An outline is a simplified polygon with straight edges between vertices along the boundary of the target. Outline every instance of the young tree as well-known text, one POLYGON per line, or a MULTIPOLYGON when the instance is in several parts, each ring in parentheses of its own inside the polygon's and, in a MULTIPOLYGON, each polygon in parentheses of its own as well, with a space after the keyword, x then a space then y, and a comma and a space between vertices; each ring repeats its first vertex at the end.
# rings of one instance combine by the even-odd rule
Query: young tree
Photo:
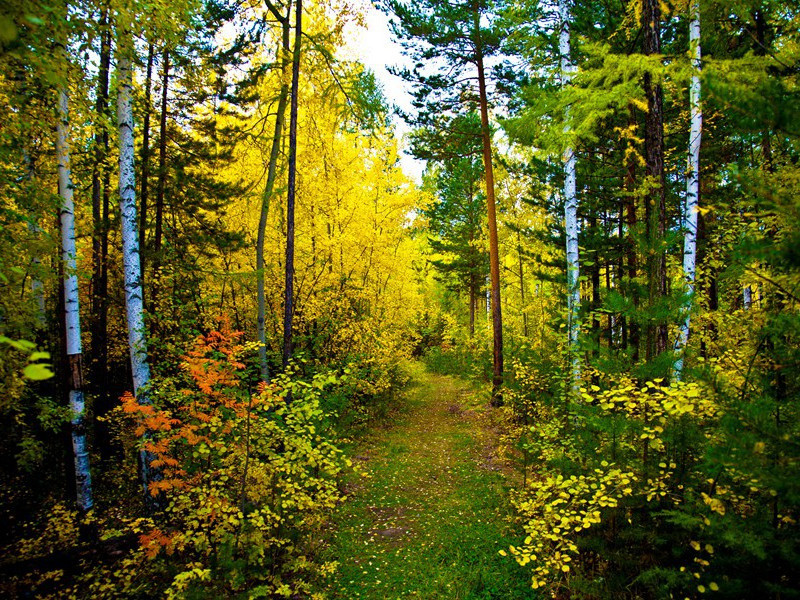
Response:
POLYGON ((262 382, 269 380, 269 368, 267 360, 266 333, 266 307, 264 247, 270 206, 275 189, 278 161, 284 128, 286 106, 289 94, 289 87, 286 78, 290 52, 289 39, 291 27, 290 21, 292 2, 287 0, 284 15, 273 3, 268 1, 266 6, 281 25, 281 39, 275 55, 279 57, 281 82, 278 95, 274 126, 267 166, 267 179, 262 197, 262 202, 257 234, 256 253, 258 312, 257 318, 259 345, 259 356, 262 382))
MULTIPOLYGON (((569 108, 566 107, 564 117, 564 134, 568 141, 563 153, 564 171, 564 202, 566 241, 568 329, 568 351, 572 361, 573 377, 573 386, 577 386, 580 370, 577 347, 579 328, 580 292, 579 277, 580 273, 578 235, 579 230, 577 210, 576 175, 575 154, 569 138, 571 128, 569 108)), ((562 87, 569 86, 575 68, 571 60, 570 37, 571 14, 568 0, 559 0, 559 13, 560 29, 559 42, 561 81, 562 87)))
MULTIPOLYGON (((75 466, 75 475, 78 507, 83 511, 88 511, 93 505, 93 500, 89 458, 85 429, 85 409, 79 293, 76 254, 74 191, 71 174, 69 140, 69 103, 68 80, 65 67, 63 79, 58 89, 56 135, 56 149, 58 172, 58 188, 61 199, 60 217, 62 246, 64 304, 68 386, 70 407, 72 412, 71 432, 75 466)), ((62 44, 63 65, 67 65, 66 48, 62 44)))
POLYGON ((295 16, 295 35, 292 59, 292 72, 289 137, 287 200, 285 283, 284 308, 284 326, 283 369, 287 368, 292 355, 292 332, 294 312, 294 254, 295 232, 295 208, 297 160, 297 133, 300 65, 302 34, 302 0, 296 0, 295 16))
MULTIPOLYGON (((118 80, 117 117, 119 133, 119 185, 124 272, 125 300, 127 319, 128 342, 133 383, 133 392, 139 404, 150 404, 150 399, 147 392, 150 375, 145 334, 141 270, 139 252, 134 159, 134 131, 132 101, 132 52, 131 35, 124 14, 118 14, 118 80)), ((140 464, 142 483, 146 502, 151 509, 155 507, 149 484, 156 479, 157 470, 152 467, 153 455, 143 446, 140 452, 140 464)))
POLYGON ((690 87, 690 104, 691 116, 687 176, 687 191, 683 217, 684 234, 683 273, 687 288, 688 300, 684 309, 685 313, 681 325, 680 334, 675 347, 676 361, 674 369, 674 377, 680 381, 684 364, 684 356, 690 333, 690 320, 693 301, 695 281, 699 192, 699 167, 702 126, 702 109, 700 101, 701 87, 700 79, 701 57, 699 0, 691 0, 689 6, 690 13, 689 36, 689 50, 691 55, 692 73, 690 87))

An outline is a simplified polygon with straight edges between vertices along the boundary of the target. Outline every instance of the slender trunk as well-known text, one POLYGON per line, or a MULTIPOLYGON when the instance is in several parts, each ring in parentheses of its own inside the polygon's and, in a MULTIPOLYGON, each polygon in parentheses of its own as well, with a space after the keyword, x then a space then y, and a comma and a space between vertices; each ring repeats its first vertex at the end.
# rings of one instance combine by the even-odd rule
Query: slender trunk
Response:
POLYGON ((477 66, 479 85, 479 99, 481 119, 481 127, 487 198, 487 216, 489 236, 491 291, 491 303, 493 338, 493 376, 492 403, 495 407, 502 404, 501 390, 503 383, 503 339, 500 285, 499 252, 494 178, 492 162, 491 136, 488 113, 488 101, 483 58, 483 50, 480 35, 480 16, 477 9, 474 14, 474 26, 478 42, 477 47, 477 66))
POLYGON ((168 99, 170 59, 168 48, 165 44, 162 54, 162 80, 160 116, 160 126, 158 179, 156 202, 155 228, 153 250, 153 269, 154 283, 153 283, 151 304, 155 311, 159 287, 160 275, 158 271, 162 261, 163 215, 167 171, 166 158, 167 136, 168 99))
MULTIPOLYGON (((633 300, 634 308, 638 311, 640 301, 638 288, 635 284, 638 269, 637 245, 636 240, 637 218, 635 188, 636 178, 636 159, 632 154, 628 160, 626 172, 626 185, 627 199, 625 209, 628 234, 626 242, 627 246, 627 256, 628 274, 633 300)), ((640 330, 636 315, 629 318, 629 335, 627 347, 631 348, 631 359, 634 364, 639 361, 640 330)), ((636 126, 637 122, 633 106, 629 110, 629 122, 630 126, 636 126)))
MULTIPOLYGON (((84 421, 85 413, 82 366, 82 350, 76 253, 74 202, 74 192, 71 176, 69 145, 68 95, 66 82, 58 92, 56 148, 58 171, 58 188, 61 199, 60 218, 64 272, 63 286, 64 292, 65 334, 69 402, 72 413, 71 434, 74 459, 77 502, 81 511, 88 511, 93 505, 93 501, 90 468, 84 421)), ((65 65, 67 55, 62 46, 65 65)))
POLYGON ((687 185, 687 194, 683 219, 684 223, 684 245, 683 268, 686 286, 687 300, 684 310, 685 314, 680 330, 680 335, 675 348, 676 360, 674 371, 674 379, 681 380, 684 363, 684 355, 690 332, 690 318, 693 302, 695 286, 697 235, 699 192, 699 167, 702 126, 702 109, 700 101, 701 86, 700 80, 701 57, 699 0, 690 0, 690 12, 689 41, 693 73, 690 88, 691 124, 690 128, 687 185))
MULTIPOLYGON (((663 247, 666 230, 666 203, 664 179, 663 104, 663 94, 661 85, 653 82, 652 74, 648 71, 644 76, 644 88, 648 106, 645 128, 645 138, 647 173, 653 184, 650 200, 645 203, 646 211, 646 224, 648 236, 648 283, 651 314, 649 318, 646 354, 648 363, 667 349, 667 325, 663 318, 656 320, 652 314, 661 300, 666 296, 666 253, 663 247)), ((644 38, 644 55, 659 55, 661 50, 660 37, 660 6, 658 0, 645 0, 643 12, 644 38)))
MULTIPOLYGON (((601 303, 600 280, 600 261, 599 252, 596 248, 593 252, 594 256, 594 263, 591 267, 592 300, 591 304, 592 312, 592 334, 594 347, 592 353, 595 358, 599 356, 599 348, 601 343, 600 334, 601 323, 597 311, 600 307, 601 303)), ((590 221, 590 227, 594 233, 595 239, 600 239, 597 234, 598 222, 597 218, 593 217, 590 221)))
POLYGON ((525 282, 524 277, 524 268, 522 252, 521 234, 518 228, 517 233, 518 266, 520 283, 521 307, 523 326, 523 335, 526 339, 528 336, 528 316, 526 310, 525 282))
MULTIPOLYGON (((108 9, 104 7, 100 22, 101 43, 95 111, 98 128, 95 134, 95 158, 92 176, 92 208, 93 222, 92 255, 93 265, 92 284, 91 354, 93 361, 93 385, 96 396, 94 409, 95 417, 102 417, 111 409, 107 385, 108 376, 107 293, 108 210, 109 196, 109 170, 106 164, 109 149, 108 120, 109 79, 111 47, 111 33, 108 21, 108 9)), ((102 454, 107 457, 111 445, 110 434, 105 422, 97 420, 97 444, 102 454)))
MULTIPOLYGON (((573 372, 573 388, 577 387, 580 374, 579 355, 577 349, 579 326, 580 294, 579 277, 580 273, 578 236, 579 230, 577 214, 576 174, 575 155, 570 142, 563 152, 564 172, 564 189, 566 240, 568 329, 568 350, 573 372)), ((561 67, 562 88, 570 84, 575 68, 571 61, 570 34, 570 24, 571 18, 568 0, 559 0, 560 30, 559 48, 561 57, 561 67)), ((568 107, 564 116, 565 120, 564 129, 565 135, 568 139, 570 132, 570 117, 568 107)))
POLYGON ((470 338, 474 338, 475 324, 475 311, 477 302, 476 291, 476 285, 474 276, 470 275, 469 294, 469 334, 470 338))
MULTIPOLYGON (((147 388, 150 376, 146 343, 138 240, 134 156, 134 140, 132 98, 132 72, 129 52, 133 52, 130 40, 121 38, 118 43, 120 55, 118 59, 119 81, 117 111, 119 134, 119 186, 121 218, 125 297, 127 317, 127 329, 134 394, 139 404, 150 404, 147 388)), ((140 452, 140 465, 143 490, 146 504, 151 511, 157 508, 156 497, 151 493, 150 483, 160 478, 158 470, 150 465, 155 457, 144 447, 140 452)), ((120 36, 130 35, 124 28, 124 24, 120 24, 120 36)))
POLYGON ((302 0, 297 0, 296 8, 295 35, 292 63, 292 73, 289 142, 287 197, 287 224, 285 280, 284 327, 283 368, 287 368, 292 355, 292 333, 294 310, 293 288, 294 284, 294 257, 295 215, 297 132, 298 110, 299 80, 302 27, 302 0))
POLYGON ((143 282, 144 282, 146 255, 146 229, 147 221, 150 150, 150 127, 152 71, 154 56, 154 46, 151 41, 148 45, 148 50, 145 85, 145 97, 142 145, 141 153, 142 171, 140 210, 139 239, 140 256, 143 282))
POLYGON ((286 108, 289 92, 289 87, 286 82, 286 71, 290 49, 289 44, 291 3, 288 3, 287 13, 282 25, 282 40, 279 52, 282 56, 281 63, 281 86, 279 94, 275 124, 269 158, 267 180, 262 199, 262 204, 257 236, 256 259, 258 307, 258 333, 260 346, 259 353, 262 381, 266 382, 269 378, 269 368, 267 362, 265 316, 266 312, 264 247, 266 234, 266 229, 270 205, 273 194, 286 108))

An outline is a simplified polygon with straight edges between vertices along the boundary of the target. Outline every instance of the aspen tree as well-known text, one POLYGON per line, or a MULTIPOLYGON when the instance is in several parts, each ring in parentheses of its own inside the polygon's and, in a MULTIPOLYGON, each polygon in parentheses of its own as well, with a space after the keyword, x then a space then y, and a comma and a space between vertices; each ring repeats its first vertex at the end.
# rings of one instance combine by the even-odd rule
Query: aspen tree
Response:
MULTIPOLYGON (((118 22, 118 81, 117 116, 119 132, 119 186, 124 270, 125 303, 126 307, 128 340, 134 394, 139 404, 150 404, 146 389, 150 379, 150 371, 146 346, 137 215, 134 158, 134 139, 132 97, 132 70, 130 33, 125 28, 126 24, 118 22)), ((146 501, 151 509, 155 507, 149 490, 151 481, 157 479, 155 470, 150 466, 154 456, 143 447, 140 451, 141 478, 146 501)))
MULTIPOLYGON (((568 142, 563 153, 564 171, 564 201, 566 237, 567 284, 568 328, 568 348, 573 374, 573 385, 577 385, 580 374, 579 358, 577 348, 579 328, 580 294, 579 276, 580 272, 578 235, 579 231, 577 212, 576 173, 575 155, 571 142, 568 142)), ((559 48, 561 59, 561 80, 562 88, 570 85, 575 68, 571 60, 570 37, 570 16, 569 0, 559 0, 559 11, 560 25, 559 48)), ((565 108, 564 134, 568 137, 571 130, 569 108, 565 108)))
POLYGON ((691 0, 690 5, 689 45, 691 54, 692 72, 690 92, 691 121, 689 143, 687 183, 687 193, 683 216, 684 232, 683 272, 687 287, 688 299, 683 320, 675 350, 677 360, 674 369, 674 377, 680 381, 684 365, 684 355, 690 332, 690 317, 693 301, 695 283, 699 188, 699 166, 702 129, 702 109, 700 101, 701 87, 700 79, 701 57, 699 0, 691 0))
MULTIPOLYGON (((85 403, 83 379, 83 356, 81 336, 80 307, 76 257, 74 194, 71 172, 69 141, 69 102, 68 79, 65 74, 58 90, 56 131, 56 148, 58 175, 58 189, 61 200, 60 217, 64 279, 63 283, 68 386, 70 408, 72 412, 71 425, 71 435, 74 458, 77 502, 81 511, 88 511, 93 505, 93 500, 89 458, 85 429, 85 403)), ((67 65, 66 48, 62 44, 61 49, 64 65, 67 65)))

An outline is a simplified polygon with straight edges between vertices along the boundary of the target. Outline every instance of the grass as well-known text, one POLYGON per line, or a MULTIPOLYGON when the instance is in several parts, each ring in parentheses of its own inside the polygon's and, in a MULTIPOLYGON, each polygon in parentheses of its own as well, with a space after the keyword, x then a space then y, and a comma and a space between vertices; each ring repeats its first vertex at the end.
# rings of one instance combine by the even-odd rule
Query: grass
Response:
POLYGON ((318 585, 327 598, 352 599, 426 598, 487 600, 536 598, 529 586, 529 574, 512 560, 498 555, 499 550, 518 540, 509 529, 503 471, 492 457, 492 436, 486 427, 485 400, 465 383, 446 376, 431 374, 416 365, 412 383, 408 388, 403 409, 393 416, 390 428, 375 431, 355 449, 355 461, 366 475, 346 481, 349 498, 334 515, 334 523, 322 559, 340 563, 334 575, 318 585))

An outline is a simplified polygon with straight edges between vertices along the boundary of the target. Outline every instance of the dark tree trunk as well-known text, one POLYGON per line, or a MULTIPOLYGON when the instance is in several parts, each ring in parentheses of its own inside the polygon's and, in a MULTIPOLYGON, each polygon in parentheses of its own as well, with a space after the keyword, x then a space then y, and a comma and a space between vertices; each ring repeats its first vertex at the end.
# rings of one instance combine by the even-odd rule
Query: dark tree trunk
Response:
POLYGON ((168 47, 165 46, 162 53, 162 80, 160 116, 160 126, 158 180, 156 203, 155 228, 153 250, 153 271, 154 279, 151 304, 155 311, 158 293, 160 274, 157 272, 161 264, 162 257, 163 231, 163 216, 167 171, 166 158, 168 111, 168 100, 170 57, 168 47))
POLYGON ((152 71, 154 56, 154 46, 152 42, 148 44, 148 52, 145 85, 145 99, 143 123, 143 133, 141 155, 142 168, 141 175, 140 211, 139 238, 140 258, 143 282, 144 285, 146 253, 146 228, 147 222, 149 170, 150 156, 150 132, 151 98, 152 71))
MULTIPOLYGON (((257 324, 260 347, 259 352, 261 376, 262 381, 268 381, 269 377, 266 348, 266 311, 264 247, 265 243, 267 222, 276 179, 278 158, 282 139, 285 117, 285 111, 289 93, 288 85, 283 83, 280 89, 274 130, 268 162, 267 180, 263 196, 257 235, 256 257, 258 309, 257 324)), ((290 1, 287 5, 287 14, 283 16, 276 12, 275 16, 281 20, 282 28, 282 35, 280 51, 282 51, 281 67, 282 81, 285 81, 285 76, 290 50, 289 46, 291 6, 290 1)))
MULTIPOLYGON (((93 372, 92 383, 96 398, 94 408, 95 417, 104 417, 112 407, 108 391, 107 302, 108 289, 107 262, 108 250, 110 174, 106 164, 109 146, 109 135, 107 130, 111 44, 111 33, 108 21, 108 9, 104 8, 100 19, 101 37, 100 57, 95 108, 98 129, 95 135, 95 159, 92 176, 92 214, 93 218, 91 304, 91 351, 93 372)), ((102 421, 96 420, 96 443, 103 458, 108 458, 111 451, 111 437, 107 426, 102 421)))
MULTIPOLYGON (((634 306, 637 310, 640 302, 638 290, 635 286, 635 280, 637 276, 638 268, 637 245, 635 237, 637 226, 637 215, 635 194, 636 180, 636 165, 635 158, 631 155, 627 165, 625 186, 628 194, 625 209, 628 232, 627 241, 627 256, 628 274, 634 306)), ((629 321, 629 328, 628 346, 631 350, 631 357, 633 364, 639 361, 640 332, 637 317, 633 316, 629 321)), ((637 124, 636 114, 633 107, 630 107, 629 118, 629 124, 633 126, 637 124)))
MULTIPOLYGON (((664 241, 666 229, 666 204, 664 178, 663 101, 663 93, 661 85, 653 82, 652 74, 648 72, 644 76, 644 89, 647 100, 648 110, 645 121, 645 142, 647 173, 653 183, 653 187, 645 203, 648 250, 647 264, 648 272, 648 286, 651 310, 666 296, 666 255, 664 247, 664 241)), ((644 32, 643 50, 645 55, 655 55, 661 53, 660 34, 660 6, 658 0, 644 0, 643 16, 644 32)), ((648 318, 646 356, 648 363, 667 349, 667 325, 663 319, 655 320, 651 314, 648 318)))
POLYGON ((295 36, 293 52, 290 115, 288 170, 287 197, 287 226, 285 280, 284 327, 283 368, 287 368, 292 355, 293 335, 294 299, 294 255, 296 175, 297 140, 298 103, 302 25, 302 0, 297 0, 296 7, 295 36))
POLYGON ((491 305, 493 332, 493 379, 492 404, 496 406, 502 404, 501 390, 503 382, 503 355, 502 322, 498 239, 491 143, 491 135, 488 116, 488 101, 483 60, 483 49, 481 45, 479 14, 476 9, 474 16, 474 26, 477 37, 476 60, 479 84, 479 97, 483 151, 487 197, 487 216, 489 236, 491 291, 491 305))

